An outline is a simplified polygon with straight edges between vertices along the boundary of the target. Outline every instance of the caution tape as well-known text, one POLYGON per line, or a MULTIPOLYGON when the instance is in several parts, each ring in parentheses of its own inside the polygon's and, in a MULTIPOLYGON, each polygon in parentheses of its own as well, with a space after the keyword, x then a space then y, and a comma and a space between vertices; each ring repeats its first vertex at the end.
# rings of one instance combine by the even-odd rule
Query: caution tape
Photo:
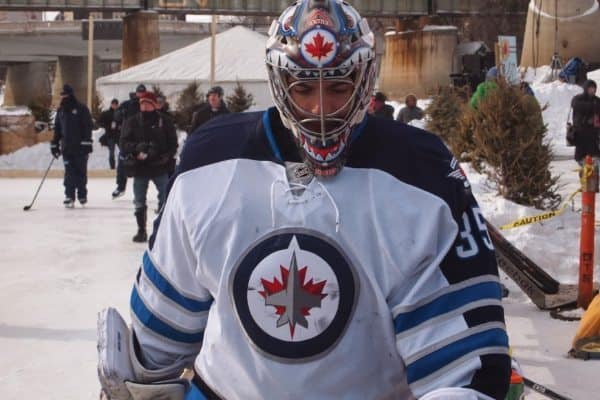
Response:
POLYGON ((548 212, 532 216, 526 217, 521 218, 507 224, 501 226, 499 229, 504 230, 510 229, 527 225, 548 220, 560 215, 564 212, 568 205, 577 194, 581 192, 581 189, 578 189, 568 197, 568 198, 558 210, 548 212))

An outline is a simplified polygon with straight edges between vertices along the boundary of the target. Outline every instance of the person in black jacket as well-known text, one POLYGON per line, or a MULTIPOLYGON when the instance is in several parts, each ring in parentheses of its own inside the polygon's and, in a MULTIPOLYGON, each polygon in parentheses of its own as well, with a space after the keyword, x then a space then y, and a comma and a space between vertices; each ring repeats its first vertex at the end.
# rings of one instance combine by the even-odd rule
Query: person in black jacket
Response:
POLYGON ((159 112, 156 96, 153 92, 144 92, 140 98, 140 113, 128 118, 123 125, 120 143, 121 152, 123 156, 125 174, 134 178, 133 188, 134 194, 135 215, 138 227, 138 231, 133 238, 133 242, 145 242, 147 238, 146 226, 147 212, 146 198, 149 182, 153 182, 158 192, 159 210, 164 205, 168 180, 168 174, 173 164, 178 145, 175 128, 171 120, 159 112))
POLYGON ((120 137, 121 123, 116 120, 115 116, 120 102, 116 98, 112 100, 109 109, 101 113, 99 120, 100 126, 106 131, 100 138, 100 142, 104 145, 108 147, 109 153, 109 161, 110 169, 115 169, 116 164, 115 161, 115 145, 118 145, 119 137, 120 137))
POLYGON ((376 117, 388 119, 393 119, 394 108, 390 105, 386 104, 387 98, 384 93, 378 92, 371 97, 371 101, 368 108, 368 113, 376 117))
POLYGON ((65 170, 64 176, 65 198, 63 204, 68 208, 73 208, 76 197, 83 206, 87 201, 87 163, 89 155, 92 151, 92 129, 93 123, 89 109, 83 104, 78 102, 70 85, 65 84, 61 93, 61 102, 56 114, 54 136, 51 142, 51 153, 57 159, 62 153, 65 170))
POLYGON ((200 105, 198 109, 193 113, 190 133, 192 133, 200 126, 216 116, 231 113, 223 100, 224 91, 220 86, 215 86, 208 91, 206 98, 207 102, 200 105))
MULTIPOLYGON (((115 119, 122 129, 125 120, 140 112, 139 97, 146 92, 146 86, 140 83, 136 88, 136 92, 130 92, 129 99, 123 102, 119 107, 115 113, 115 119)), ((127 181, 127 177, 123 169, 122 156, 121 151, 119 154, 119 160, 117 164, 117 168, 116 181, 117 187, 111 194, 113 199, 123 196, 125 193, 127 181)))
POLYGON ((575 153, 574 158, 581 165, 586 155, 594 157, 600 157, 600 151, 598 147, 598 137, 599 129, 598 118, 600 115, 600 100, 596 95, 597 87, 595 81, 589 80, 583 84, 584 92, 574 97, 571 102, 571 106, 573 110, 573 124, 575 132, 575 153))

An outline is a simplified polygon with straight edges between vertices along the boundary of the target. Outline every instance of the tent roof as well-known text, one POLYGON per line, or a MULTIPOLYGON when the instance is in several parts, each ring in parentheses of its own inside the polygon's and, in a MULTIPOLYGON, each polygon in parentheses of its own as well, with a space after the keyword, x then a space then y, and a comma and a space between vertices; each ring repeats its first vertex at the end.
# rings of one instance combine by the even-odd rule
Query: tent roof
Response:
MULTIPOLYGON (((107 76, 101 77, 96 82, 100 85, 126 83, 134 84, 141 83, 173 83, 195 81, 210 81, 211 38, 209 37, 197 42, 149 61, 107 76)), ((264 59, 264 51, 267 37, 242 26, 237 26, 216 35, 215 81, 220 82, 233 81, 267 81, 267 74, 264 59)))

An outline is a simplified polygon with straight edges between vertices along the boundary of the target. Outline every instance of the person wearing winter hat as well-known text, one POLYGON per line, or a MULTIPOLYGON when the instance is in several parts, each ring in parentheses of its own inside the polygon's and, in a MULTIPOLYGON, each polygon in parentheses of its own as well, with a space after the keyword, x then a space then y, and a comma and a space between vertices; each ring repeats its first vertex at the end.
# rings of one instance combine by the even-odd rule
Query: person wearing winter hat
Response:
POLYGON ((511 367, 495 253, 482 213, 457 162, 439 137, 399 122, 365 115, 377 76, 375 37, 366 20, 344 0, 297 0, 271 25, 264 55, 274 107, 259 112, 237 113, 211 120, 187 139, 167 199, 131 290, 131 330, 113 308, 99 314, 99 380, 108 398, 171 399, 300 399, 504 400, 509 388, 511 367), (193 381, 177 378, 193 365, 193 381))
POLYGON ((145 242, 147 238, 146 226, 147 214, 147 204, 146 199, 149 182, 152 181, 158 192, 158 208, 161 209, 165 200, 168 177, 178 146, 176 131, 171 119, 163 116, 158 110, 157 97, 153 92, 146 91, 139 96, 140 112, 125 121, 121 134, 120 147, 124 163, 124 170, 127 175, 134 178, 133 183, 135 214, 138 230, 133 238, 133 242, 145 242))
POLYGON ((387 119, 393 119, 394 110, 392 106, 386 104, 387 96, 382 92, 376 92, 371 98, 370 105, 369 103, 368 113, 376 117, 379 117, 387 119))
POLYGON ((105 130, 104 134, 99 139, 100 143, 108 148, 109 154, 109 163, 110 169, 116 169, 115 150, 116 146, 120 137, 121 125, 115 118, 116 112, 119 106, 119 101, 115 98, 111 100, 109 108, 101 113, 99 120, 99 125, 105 130))
POLYGON ((486 80, 478 85, 470 100, 470 105, 473 109, 477 109, 479 102, 491 92, 498 87, 496 80, 498 79, 498 69, 494 66, 489 69, 486 74, 486 80))
POLYGON ((587 154, 593 157, 600 157, 600 151, 598 145, 600 129, 600 98, 596 97, 597 86, 594 80, 587 80, 583 86, 583 93, 574 96, 571 102, 573 121, 573 125, 575 133, 575 149, 574 158, 581 165, 587 154))
MULTIPOLYGON (((125 121, 126 120, 140 112, 139 99, 146 91, 146 88, 144 84, 138 84, 134 92, 130 92, 129 99, 123 102, 119 107, 115 113, 115 118, 118 124, 122 127, 125 121)), ((111 193, 113 200, 124 195, 125 193, 127 181, 127 177, 124 171, 121 159, 121 154, 119 154, 119 160, 117 164, 117 169, 116 180, 117 188, 111 193)))
POLYGON ((214 86, 207 92, 206 99, 206 103, 201 104, 198 109, 193 113, 192 122, 190 133, 193 133, 197 128, 211 119, 217 116, 230 113, 230 112, 223 100, 224 92, 221 86, 214 86))
POLYGON ((64 176, 65 198, 63 202, 64 206, 73 209, 76 197, 82 205, 87 204, 87 167, 88 157, 92 150, 92 129, 93 125, 90 110, 76 99, 73 88, 69 84, 65 84, 60 94, 61 102, 56 114, 54 136, 51 142, 51 153, 56 159, 62 155, 65 169, 64 176))

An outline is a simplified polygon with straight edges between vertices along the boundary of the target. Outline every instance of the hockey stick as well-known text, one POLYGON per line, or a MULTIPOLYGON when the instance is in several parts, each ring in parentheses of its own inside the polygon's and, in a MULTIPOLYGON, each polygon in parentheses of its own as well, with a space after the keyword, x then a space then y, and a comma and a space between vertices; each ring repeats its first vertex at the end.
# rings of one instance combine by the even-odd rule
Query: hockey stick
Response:
POLYGON ((53 163, 55 159, 53 156, 38 187, 33 199, 30 204, 23 207, 23 210, 26 211, 30 210, 35 201, 40 190, 46 178, 53 163))
POLYGON ((523 377, 524 383, 527 387, 551 399, 556 400, 572 400, 572 399, 559 394, 549 389, 542 385, 532 381, 527 378, 523 377))

